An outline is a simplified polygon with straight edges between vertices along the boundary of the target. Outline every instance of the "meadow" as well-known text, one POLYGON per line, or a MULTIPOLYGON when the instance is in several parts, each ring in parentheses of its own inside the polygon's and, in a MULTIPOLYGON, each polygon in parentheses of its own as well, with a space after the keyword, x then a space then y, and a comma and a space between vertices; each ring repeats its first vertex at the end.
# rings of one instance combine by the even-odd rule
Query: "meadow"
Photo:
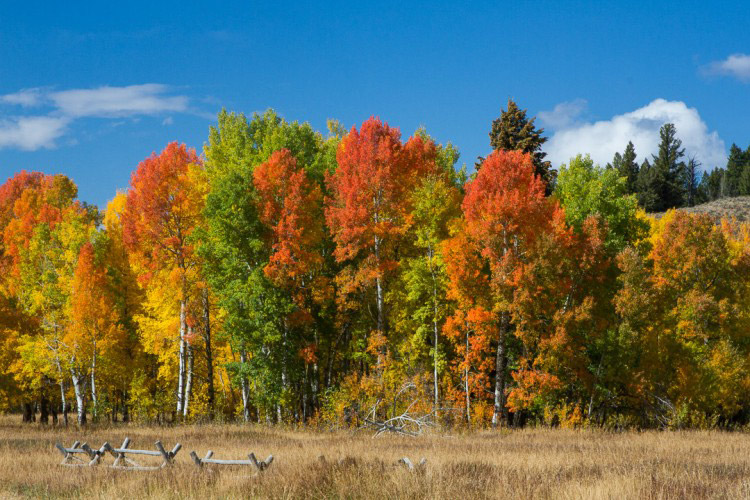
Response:
POLYGON ((370 431, 344 431, 328 432, 233 424, 193 425, 170 427, 131 425, 94 425, 84 429, 21 424, 17 416, 0 417, 0 498, 14 498, 454 498, 747 498, 750 494, 750 434, 714 431, 644 432, 606 432, 597 430, 531 429, 428 434, 416 437, 386 435, 374 439, 370 431), (110 469, 111 456, 97 467, 67 467, 59 465, 62 456, 53 446, 57 440, 68 446, 79 438, 98 448, 104 441, 119 444, 126 435, 132 439, 131 448, 151 448, 158 438, 170 449, 177 441, 183 444, 173 466, 156 471, 131 471, 110 469), (275 455, 273 465, 260 475, 249 467, 196 467, 188 454, 194 450, 202 457, 211 448, 217 458, 244 458, 251 451, 260 456, 275 455), (427 463, 423 470, 411 471, 395 462, 404 455, 416 462, 425 456, 427 463))

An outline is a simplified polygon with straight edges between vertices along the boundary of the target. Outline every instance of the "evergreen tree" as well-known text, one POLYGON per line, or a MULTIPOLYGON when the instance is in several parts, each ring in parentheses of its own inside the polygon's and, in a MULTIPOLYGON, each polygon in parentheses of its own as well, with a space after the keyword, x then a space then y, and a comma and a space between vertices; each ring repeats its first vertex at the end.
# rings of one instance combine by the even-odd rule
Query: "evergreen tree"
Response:
POLYGON ((684 171, 685 204, 688 206, 694 206, 696 203, 696 198, 700 181, 700 173, 699 169, 701 164, 693 155, 689 160, 684 171))
POLYGON ((717 198, 723 198, 731 196, 731 185, 730 176, 725 168, 720 171, 719 185, 718 194, 717 198))
POLYGON ((732 196, 743 196, 750 195, 750 145, 747 150, 743 151, 734 144, 730 149, 730 153, 727 164, 727 173, 730 192, 732 196))
POLYGON ((746 164, 746 159, 745 152, 735 144, 732 144, 727 162, 726 171, 727 196, 736 196, 740 194, 739 184, 746 164))
POLYGON ((547 156, 541 149, 547 138, 542 136, 544 130, 535 128, 534 124, 535 118, 527 119, 526 110, 520 109, 514 101, 509 99, 507 105, 507 110, 501 110, 501 116, 493 121, 490 133, 490 144, 493 150, 519 150, 532 155, 536 172, 546 183, 546 193, 550 194, 554 184, 556 172, 552 170, 550 162, 543 159, 547 156))
POLYGON ((701 180, 698 190, 700 202, 705 202, 712 201, 719 198, 721 195, 721 188, 722 178, 724 177, 725 169, 721 168, 716 168, 704 174, 701 180))
POLYGON ((619 177, 626 178, 626 188, 627 194, 634 194, 638 192, 638 180, 640 168, 636 161, 636 156, 634 145, 629 141, 624 153, 616 152, 611 163, 606 164, 606 170, 612 169, 617 170, 619 177))
POLYGON ((659 147, 658 154, 653 156, 653 166, 654 174, 651 179, 652 187, 657 196, 655 211, 662 211, 682 205, 684 196, 684 187, 683 183, 685 166, 680 160, 684 155, 684 148, 682 148, 682 141, 676 137, 676 129, 674 124, 668 123, 661 127, 660 134, 661 141, 659 147))
POLYGON ((710 177, 710 173, 706 172, 702 174, 701 179, 697 187, 696 191, 695 200, 695 204, 698 205, 710 201, 709 197, 708 186, 708 181, 710 177))
POLYGON ((645 210, 650 212, 658 210, 658 204, 659 196, 656 190, 656 183, 654 179, 655 175, 655 171, 646 158, 639 170, 636 185, 637 198, 639 205, 645 210))
POLYGON ((750 195, 750 163, 747 163, 743 169, 739 179, 738 190, 738 194, 742 196, 750 195))
POLYGON ((619 172, 621 177, 625 177, 627 181, 626 184, 628 194, 636 193, 636 187, 639 171, 639 166, 636 162, 636 155, 633 143, 629 142, 622 157, 619 167, 619 172))
POLYGON ((607 170, 615 170, 620 171, 622 165, 623 157, 619 152, 615 152, 612 162, 607 164, 606 167, 607 170))

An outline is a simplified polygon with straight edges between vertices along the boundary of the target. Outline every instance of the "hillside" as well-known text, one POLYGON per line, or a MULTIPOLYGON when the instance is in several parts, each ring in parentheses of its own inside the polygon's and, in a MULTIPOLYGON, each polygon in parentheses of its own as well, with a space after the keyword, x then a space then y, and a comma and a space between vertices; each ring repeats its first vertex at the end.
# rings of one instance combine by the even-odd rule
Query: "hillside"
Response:
MULTIPOLYGON (((739 196, 741 197, 724 198, 692 207, 680 209, 694 213, 706 213, 718 219, 722 217, 733 217, 740 221, 750 221, 750 196, 739 196)), ((655 213, 654 216, 660 218, 664 213, 655 213)))

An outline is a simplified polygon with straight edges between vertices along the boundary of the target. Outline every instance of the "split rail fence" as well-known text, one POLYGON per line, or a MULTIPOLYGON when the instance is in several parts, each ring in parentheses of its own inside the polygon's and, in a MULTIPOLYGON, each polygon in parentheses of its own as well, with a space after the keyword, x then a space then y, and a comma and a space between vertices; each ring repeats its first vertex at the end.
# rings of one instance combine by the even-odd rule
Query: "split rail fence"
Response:
POLYGON ((119 448, 113 448, 107 441, 97 450, 91 449, 87 443, 80 444, 80 440, 75 442, 69 449, 56 442, 56 448, 64 455, 61 465, 72 466, 95 466, 100 464, 104 455, 108 452, 115 458, 114 463, 108 467, 119 469, 144 470, 157 470, 174 463, 174 458, 183 446, 178 442, 171 451, 167 451, 159 440, 155 442, 156 450, 136 449, 129 448, 130 438, 126 437, 122 444, 119 448), (143 455, 163 458, 162 463, 157 466, 146 466, 140 464, 125 454, 134 455, 143 455), (79 453, 88 457, 88 461, 78 458, 79 453))
POLYGON ((197 466, 201 467, 206 464, 227 465, 252 465, 260 472, 265 471, 270 466, 274 459, 273 455, 269 455, 265 460, 258 460, 252 451, 248 456, 248 460, 241 459, 239 460, 217 459, 212 458, 214 452, 210 449, 204 458, 199 458, 196 452, 192 451, 190 455, 197 466))
MULTIPOLYGON (((56 447, 64 457, 60 465, 71 466, 96 466, 102 463, 103 457, 108 453, 114 458, 114 462, 107 467, 118 469, 131 470, 158 470, 173 465, 176 456, 183 446, 177 442, 171 451, 167 451, 159 440, 154 443, 156 450, 138 449, 130 448, 131 439, 126 437, 119 448, 114 448, 107 441, 99 449, 93 449, 85 442, 75 441, 69 449, 57 442, 56 447), (154 457, 162 457, 162 462, 158 465, 143 465, 132 458, 133 454, 154 457)), ((202 459, 193 450, 190 454, 193 463, 200 468, 206 465, 253 466, 259 473, 268 469, 274 460, 274 456, 270 455, 264 460, 259 460, 252 452, 248 454, 248 459, 219 459, 213 458, 214 452, 210 449, 202 459)), ((424 471, 426 467, 426 458, 415 464, 406 456, 397 461, 395 465, 401 465, 412 471, 424 471)), ((357 462, 349 457, 332 463, 339 466, 347 465, 351 462, 357 462)), ((325 457, 321 455, 317 458, 323 463, 328 463, 325 457)))

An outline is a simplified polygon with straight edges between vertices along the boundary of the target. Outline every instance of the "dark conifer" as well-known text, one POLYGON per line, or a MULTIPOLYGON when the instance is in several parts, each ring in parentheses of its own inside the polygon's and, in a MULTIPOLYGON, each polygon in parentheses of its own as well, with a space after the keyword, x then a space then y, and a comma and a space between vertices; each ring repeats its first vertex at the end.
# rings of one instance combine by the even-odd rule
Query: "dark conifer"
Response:
POLYGON ((520 109, 514 101, 509 99, 507 105, 507 110, 501 110, 501 116, 493 121, 490 133, 490 144, 493 150, 520 150, 532 155, 537 174, 547 183, 547 194, 551 193, 557 173, 552 170, 550 162, 543 159, 547 156, 541 149, 547 138, 542 135, 544 130, 535 128, 534 124, 535 118, 527 119, 526 110, 520 109))

